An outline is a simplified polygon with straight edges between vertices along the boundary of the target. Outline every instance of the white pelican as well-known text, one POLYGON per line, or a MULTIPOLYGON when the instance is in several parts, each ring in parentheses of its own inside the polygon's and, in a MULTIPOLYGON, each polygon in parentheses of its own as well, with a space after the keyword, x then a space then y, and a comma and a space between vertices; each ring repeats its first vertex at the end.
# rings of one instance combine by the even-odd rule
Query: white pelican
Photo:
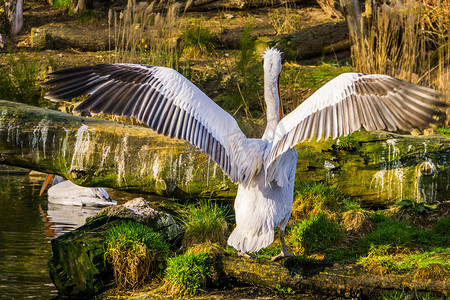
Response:
POLYGON ((79 186, 68 180, 64 180, 64 178, 60 176, 54 176, 53 174, 49 174, 46 179, 40 191, 40 196, 42 195, 50 181, 53 179, 52 186, 48 191, 48 202, 51 203, 66 205, 82 206, 101 207, 113 205, 117 205, 117 202, 110 199, 109 195, 104 188, 88 188, 79 186))
POLYGON ((307 139, 334 138, 351 133, 363 127, 368 130, 409 131, 413 126, 426 127, 433 120, 432 115, 439 115, 439 111, 430 105, 445 106, 443 102, 438 101, 440 95, 437 91, 402 81, 388 76, 351 73, 342 74, 326 84, 282 120, 278 81, 281 70, 281 52, 274 48, 264 51, 264 92, 267 116, 267 127, 261 139, 250 139, 245 136, 232 116, 222 109, 199 89, 175 70, 163 67, 132 64, 108 64, 68 69, 49 74, 53 79, 42 86, 49 87, 56 86, 46 94, 47 98, 56 101, 87 94, 91 95, 77 107, 78 111, 102 112, 136 118, 161 134, 190 142, 212 158, 231 179, 239 185, 235 203, 236 225, 227 242, 243 254, 257 251, 273 243, 275 227, 280 227, 281 252, 273 260, 292 255, 287 251, 284 239, 286 225, 292 210, 294 181, 297 157, 295 145, 307 139))

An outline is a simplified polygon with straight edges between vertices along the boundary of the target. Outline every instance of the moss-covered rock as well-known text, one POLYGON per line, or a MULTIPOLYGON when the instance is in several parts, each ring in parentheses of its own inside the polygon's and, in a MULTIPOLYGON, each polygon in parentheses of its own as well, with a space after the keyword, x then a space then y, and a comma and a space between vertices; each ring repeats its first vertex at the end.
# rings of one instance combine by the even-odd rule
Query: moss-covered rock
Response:
POLYGON ((57 238, 52 240, 52 256, 49 262, 50 274, 52 280, 60 293, 64 295, 80 297, 96 295, 106 290, 113 280, 113 272, 111 264, 105 258, 105 234, 111 226, 126 219, 142 223, 152 228, 155 232, 160 233, 165 240, 171 242, 180 234, 180 227, 170 215, 151 209, 141 197, 130 201, 125 205, 106 208, 89 220, 86 224, 75 230, 64 234, 57 238))

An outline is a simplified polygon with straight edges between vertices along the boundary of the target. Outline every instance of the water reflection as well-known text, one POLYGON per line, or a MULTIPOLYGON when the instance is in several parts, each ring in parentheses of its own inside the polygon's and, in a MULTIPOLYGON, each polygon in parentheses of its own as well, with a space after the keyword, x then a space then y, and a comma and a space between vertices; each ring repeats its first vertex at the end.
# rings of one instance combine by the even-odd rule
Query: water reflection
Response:
POLYGON ((49 299, 57 296, 57 291, 50 279, 47 264, 51 251, 50 240, 83 224, 86 217, 94 214, 100 209, 55 205, 48 205, 46 196, 39 197, 39 191, 46 175, 32 173, 27 176, 20 176, 0 175, 0 299, 20 299, 24 298, 43 299, 49 299))

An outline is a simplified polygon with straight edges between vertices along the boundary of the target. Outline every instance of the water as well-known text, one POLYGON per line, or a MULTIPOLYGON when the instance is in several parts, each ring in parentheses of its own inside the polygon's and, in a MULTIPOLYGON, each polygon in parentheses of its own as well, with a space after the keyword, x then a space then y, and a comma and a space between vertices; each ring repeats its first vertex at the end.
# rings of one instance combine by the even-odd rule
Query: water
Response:
POLYGON ((19 176, 4 175, 0 174, 0 299, 48 299, 57 298, 57 291, 50 278, 47 263, 51 254, 51 240, 56 237, 83 224, 86 217, 94 214, 99 209, 90 209, 79 207, 48 204, 46 195, 39 197, 39 190, 45 178, 42 174, 19 176))

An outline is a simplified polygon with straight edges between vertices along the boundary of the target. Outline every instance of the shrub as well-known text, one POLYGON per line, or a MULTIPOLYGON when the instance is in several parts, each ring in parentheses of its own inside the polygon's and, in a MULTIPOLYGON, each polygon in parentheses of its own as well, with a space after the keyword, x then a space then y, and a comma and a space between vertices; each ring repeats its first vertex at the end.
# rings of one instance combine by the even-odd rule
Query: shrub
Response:
POLYGON ((376 230, 369 233, 366 236, 362 241, 362 245, 368 249, 371 245, 382 245, 401 246, 405 246, 409 244, 411 239, 411 231, 407 225, 401 222, 389 219, 379 224, 378 223, 376 230))
POLYGON ((228 231, 226 211, 213 202, 203 201, 196 205, 189 205, 184 213, 182 220, 184 224, 184 238, 183 243, 186 247, 197 243, 214 242, 224 245, 228 231))
POLYGON ((153 276, 161 272, 164 268, 169 252, 169 246, 158 233, 156 233, 150 228, 142 224, 131 221, 122 221, 110 228, 107 232, 105 237, 106 249, 105 255, 112 264, 114 271, 115 281, 118 287, 122 289, 127 288, 134 288, 148 281, 153 276))
POLYGON ((288 242, 292 245, 294 252, 308 254, 315 252, 325 251, 331 244, 338 241, 342 236, 342 231, 337 223, 324 214, 317 214, 300 223, 297 223, 291 226, 288 238, 288 242))
POLYGON ((199 253, 194 253, 177 256, 168 259, 167 263, 167 267, 165 271, 164 279, 166 282, 165 286, 168 288, 171 294, 187 296, 188 295, 194 295, 203 288, 205 287, 208 274, 208 267, 207 262, 208 256, 206 252, 199 253))

